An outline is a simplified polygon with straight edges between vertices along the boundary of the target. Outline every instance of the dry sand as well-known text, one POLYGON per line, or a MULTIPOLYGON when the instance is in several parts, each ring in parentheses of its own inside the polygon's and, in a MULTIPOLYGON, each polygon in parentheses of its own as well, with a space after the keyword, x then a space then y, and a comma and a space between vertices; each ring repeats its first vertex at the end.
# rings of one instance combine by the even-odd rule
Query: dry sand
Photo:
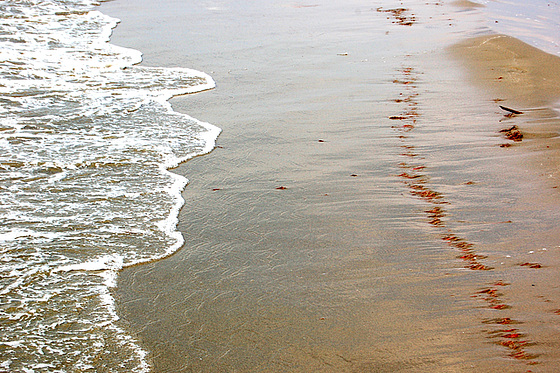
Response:
POLYGON ((515 38, 504 35, 487 35, 471 39, 456 45, 451 49, 463 60, 470 70, 472 78, 483 87, 491 90, 513 104, 527 109, 545 107, 552 105, 560 106, 560 57, 546 53, 515 38))
POLYGON ((504 123, 504 127, 508 125, 517 125, 529 143, 524 145, 522 150, 532 155, 529 165, 540 169, 549 188, 560 188, 560 142, 558 136, 560 128, 560 120, 558 116, 560 109, 560 57, 546 53, 515 38, 504 35, 486 35, 467 40, 452 47, 451 51, 466 67, 472 80, 483 90, 483 94, 491 94, 498 104, 524 112, 511 120, 504 123))

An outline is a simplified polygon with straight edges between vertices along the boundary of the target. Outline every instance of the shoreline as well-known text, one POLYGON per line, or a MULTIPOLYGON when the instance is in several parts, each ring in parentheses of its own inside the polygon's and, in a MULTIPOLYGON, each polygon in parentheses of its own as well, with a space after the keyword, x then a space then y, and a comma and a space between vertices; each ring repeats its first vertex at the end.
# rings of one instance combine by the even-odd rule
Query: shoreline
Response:
MULTIPOLYGON (((224 128, 218 147, 209 156, 192 159, 175 170, 192 180, 183 194, 186 203, 180 215, 179 228, 187 240, 184 248, 169 259, 123 270, 116 290, 120 314, 149 348, 155 372, 195 369, 202 372, 219 368, 249 371, 266 368, 275 371, 350 371, 357 368, 393 371, 500 366, 507 372, 523 368, 523 361, 503 357, 508 348, 482 331, 479 319, 497 311, 479 294, 490 280, 519 277, 517 261, 528 262, 530 255, 507 246, 502 237, 484 242, 494 234, 488 229, 478 232, 477 224, 460 222, 460 214, 492 221, 461 199, 470 198, 470 188, 492 194, 484 183, 467 184, 474 175, 460 175, 456 185, 445 161, 434 160, 428 151, 441 152, 424 140, 433 117, 429 92, 443 88, 421 79, 435 74, 417 66, 419 54, 401 58, 397 66, 379 69, 379 74, 365 83, 355 83, 349 69, 357 69, 376 55, 365 56, 350 44, 348 56, 336 55, 336 48, 295 68, 296 75, 306 83, 306 90, 289 81, 290 74, 279 75, 279 86, 265 80, 281 62, 268 69, 260 63, 273 58, 299 58, 297 52, 283 57, 285 40, 265 39, 263 43, 279 44, 278 50, 269 47, 268 56, 257 53, 251 48, 228 51, 243 64, 228 68, 228 58, 219 59, 208 72, 218 83, 217 90, 172 99, 174 108, 224 128), (485 263, 494 266, 502 260, 508 264, 493 271, 465 271, 462 261, 456 258, 457 242, 449 239, 451 250, 438 248, 439 229, 425 213, 425 200, 406 198, 409 193, 399 178, 400 152, 425 157, 424 163, 414 167, 426 167, 429 187, 449 199, 448 218, 439 215, 465 244, 477 244, 478 256, 489 255, 485 263), (413 95, 419 94, 417 104, 406 109, 426 113, 410 120, 415 129, 395 136, 394 121, 388 119, 402 109, 393 102, 401 90, 411 67, 417 71, 413 95), (387 211, 399 217, 389 225, 375 225, 387 211), (367 83, 389 92, 372 101, 367 83), (340 74, 338 88, 321 82, 334 74, 340 74), (339 96, 347 100, 338 111, 329 102, 339 96), (383 104, 374 115, 367 106, 376 100, 383 104), (476 357, 457 353, 475 345, 476 357), (466 196, 452 190, 460 185, 466 196), (253 101, 257 92, 264 104, 253 101), (342 83, 355 85, 347 92, 342 83), (513 259, 500 259, 509 251, 513 259), (387 151, 377 154, 373 150, 379 147, 387 151), (262 76, 251 71, 262 67, 262 76), (401 136, 408 136, 409 142, 403 144, 401 136), (474 291, 475 304, 468 302, 474 291), (442 180, 451 177, 450 187, 442 180), (245 54, 254 60, 239 59, 245 54), (367 135, 375 130, 378 138, 367 135), (387 354, 388 347, 398 353, 387 354)), ((549 297, 548 309, 559 301, 556 289, 542 290, 554 267, 557 254, 551 250, 543 263, 548 267, 514 281, 503 291, 513 310, 508 315, 524 320, 523 303, 536 296, 523 286, 532 283, 538 287, 538 296, 549 297)), ((523 331, 543 350, 543 333, 535 335, 541 314, 524 322, 523 331)), ((450 110, 453 117, 465 110, 490 124, 486 109, 468 106, 450 110)), ((201 63, 218 54, 209 47, 186 66, 204 70, 201 63)), ((547 240, 527 233, 524 245, 559 241, 553 228, 547 240)), ((396 41, 406 37, 407 25, 388 28, 396 41)), ((524 159, 524 145, 501 150, 522 154, 514 159, 524 159)), ((524 221, 502 224, 508 233, 524 221)), ((516 199, 518 207, 532 202, 516 199)), ((511 246, 520 246, 512 239, 504 240, 511 246)), ((483 154, 494 154, 495 144, 483 154)), ((517 214, 508 207, 506 213, 517 214)), ((470 166, 465 160, 459 166, 470 166)))

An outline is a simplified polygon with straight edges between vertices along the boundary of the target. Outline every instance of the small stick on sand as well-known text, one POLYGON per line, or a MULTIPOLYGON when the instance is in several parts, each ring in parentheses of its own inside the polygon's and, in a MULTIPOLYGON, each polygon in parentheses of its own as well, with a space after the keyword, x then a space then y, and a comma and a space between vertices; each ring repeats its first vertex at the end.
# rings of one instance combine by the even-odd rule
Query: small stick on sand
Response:
POLYGON ((500 105, 499 106, 500 108, 511 113, 516 115, 523 114, 523 112, 513 109, 500 105))

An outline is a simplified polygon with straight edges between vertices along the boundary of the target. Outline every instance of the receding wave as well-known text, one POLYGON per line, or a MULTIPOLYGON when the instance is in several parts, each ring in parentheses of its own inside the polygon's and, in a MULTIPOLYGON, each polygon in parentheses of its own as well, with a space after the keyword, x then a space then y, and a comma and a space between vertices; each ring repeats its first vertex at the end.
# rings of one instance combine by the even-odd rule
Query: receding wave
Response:
POLYGON ((110 33, 119 21, 95 10, 95 2, 86 0, 30 1, 9 0, 0 3, 0 118, 0 206, 1 212, 0 237, 0 331, 0 370, 19 371, 92 371, 103 365, 108 372, 148 371, 145 353, 118 324, 110 289, 114 285, 117 271, 125 266, 161 258, 176 251, 183 243, 181 235, 175 230, 177 213, 183 202, 180 193, 188 180, 167 170, 192 157, 210 151, 219 132, 218 128, 173 111, 167 101, 171 96, 214 88, 214 81, 204 73, 182 68, 155 68, 136 66, 141 60, 140 52, 108 44, 110 33))

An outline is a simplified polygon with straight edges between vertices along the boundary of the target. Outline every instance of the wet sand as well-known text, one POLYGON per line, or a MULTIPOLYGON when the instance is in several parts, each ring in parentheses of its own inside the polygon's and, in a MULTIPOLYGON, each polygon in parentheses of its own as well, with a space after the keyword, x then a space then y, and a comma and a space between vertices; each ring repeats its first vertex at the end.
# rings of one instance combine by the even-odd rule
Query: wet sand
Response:
POLYGON ((202 5, 120 0, 105 4, 105 12, 123 19, 112 40, 116 43, 145 51, 145 65, 182 66, 203 70, 217 80, 216 90, 172 100, 175 109, 223 128, 216 151, 188 162, 175 170, 190 179, 178 227, 187 240, 184 249, 168 259, 123 270, 115 294, 123 322, 149 352, 154 372, 456 372, 460 371, 555 372, 560 366, 558 330, 560 243, 558 228, 557 119, 553 110, 556 87, 545 74, 557 65, 557 60, 498 34, 470 40, 471 24, 479 24, 477 8, 420 2, 405 5, 389 2, 370 7, 357 2, 305 4, 266 2, 250 7, 224 2, 202 5), (516 125, 523 134, 523 141, 508 140, 500 130, 516 125), (498 105, 519 109, 523 114, 509 117, 498 105))
POLYGON ((554 188, 560 187, 560 158, 558 137, 560 101, 560 57, 546 53, 512 37, 496 34, 469 39, 454 46, 450 50, 465 64, 473 81, 485 91, 493 94, 497 103, 509 108, 514 108, 523 114, 514 115, 505 123, 518 126, 525 139, 531 140, 529 144, 524 144, 523 152, 535 153, 532 162, 534 167, 538 167, 548 179, 548 184, 554 188))

